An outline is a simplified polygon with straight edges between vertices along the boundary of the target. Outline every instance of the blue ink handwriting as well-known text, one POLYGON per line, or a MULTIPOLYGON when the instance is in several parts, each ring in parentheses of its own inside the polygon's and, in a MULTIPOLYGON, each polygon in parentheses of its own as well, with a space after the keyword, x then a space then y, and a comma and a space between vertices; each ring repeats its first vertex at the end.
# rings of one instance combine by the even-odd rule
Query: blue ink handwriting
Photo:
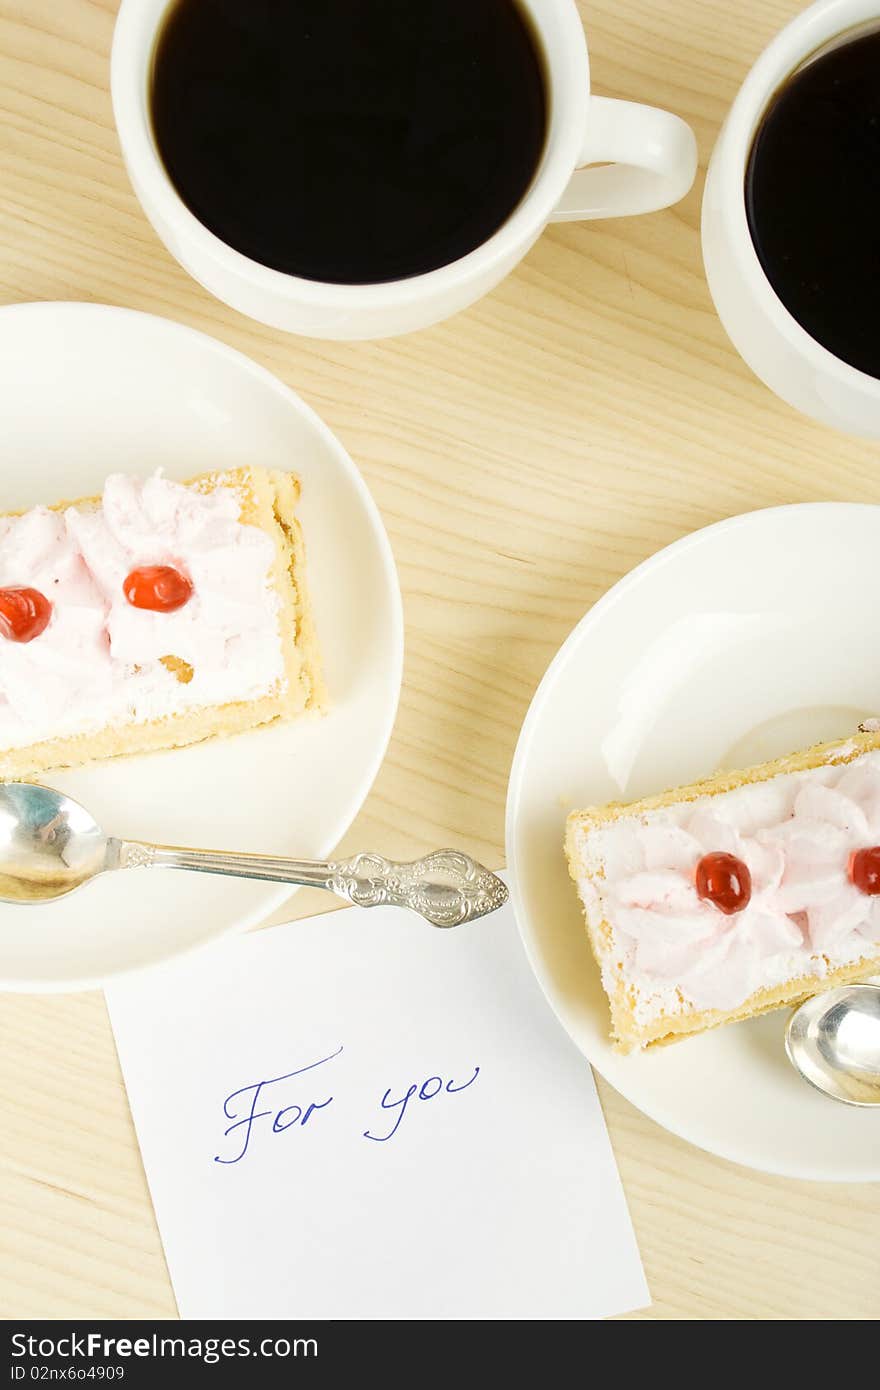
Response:
POLYGON ((257 1120, 272 1116, 272 1133, 278 1134, 298 1125, 303 1128, 314 1113, 329 1106, 333 1099, 332 1095, 323 1100, 313 1100, 306 1106, 291 1104, 280 1107, 257 1110, 257 1104, 265 1089, 304 1074, 331 1061, 344 1050, 341 1045, 336 1051, 317 1061, 280 1076, 259 1081, 233 1091, 224 1101, 223 1110, 227 1119, 233 1121, 224 1131, 224 1138, 245 1126, 241 1150, 233 1157, 214 1156, 215 1162, 227 1165, 240 1162, 248 1152, 253 1126, 257 1120), (231 1102, 238 1102, 242 1098, 236 1109, 230 1109, 231 1102), (247 1114, 241 1114, 241 1108, 249 1104, 247 1114))
MULTIPOLYGON (((271 1103, 266 1095, 268 1088, 282 1085, 326 1065, 343 1052, 342 1045, 336 1051, 307 1065, 281 1075, 251 1083, 230 1093, 223 1103, 223 1115, 230 1122, 223 1132, 224 1140, 237 1131, 236 1140, 237 1152, 226 1156, 214 1154, 214 1162, 225 1165, 233 1165, 242 1161, 248 1153, 254 1126, 263 1119, 271 1120, 270 1134, 278 1135, 296 1127, 303 1129, 315 1113, 330 1106, 334 1099, 333 1095, 305 1102, 305 1096, 295 1102, 279 1105, 276 1098, 271 1103), (264 1108, 257 1109, 261 1101, 264 1108)), ((480 1066, 475 1066, 470 1077, 462 1083, 433 1074, 421 1082, 414 1081, 395 1099, 389 1086, 380 1102, 381 1111, 391 1112, 383 1127, 391 1126, 387 1133, 377 1134, 368 1129, 362 1132, 363 1137, 383 1144, 395 1136, 411 1101, 428 1102, 441 1095, 455 1095, 473 1085, 480 1073, 480 1066)), ((290 1100, 289 1093, 275 1093, 277 1098, 290 1100)))
POLYGON ((392 1138, 398 1130, 408 1106, 413 1097, 417 1095, 419 1101, 428 1101, 433 1099, 443 1091, 448 1094, 455 1094, 466 1089, 474 1083, 481 1069, 476 1065, 472 1076, 462 1084, 456 1084, 452 1079, 444 1083, 440 1076, 431 1076, 419 1086, 417 1082, 412 1082, 404 1094, 391 1101, 391 1087, 386 1090, 381 1102, 381 1109, 386 1110, 397 1111, 393 1126, 386 1135, 378 1135, 364 1130, 364 1137, 379 1142, 386 1142, 392 1138))

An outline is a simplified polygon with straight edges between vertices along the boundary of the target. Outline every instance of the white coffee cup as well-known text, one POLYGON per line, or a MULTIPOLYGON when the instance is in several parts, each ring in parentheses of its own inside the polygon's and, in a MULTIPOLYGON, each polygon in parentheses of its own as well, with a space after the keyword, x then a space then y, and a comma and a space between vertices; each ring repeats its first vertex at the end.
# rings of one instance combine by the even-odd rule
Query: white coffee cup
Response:
MULTIPOLYGON (((501 280, 527 252, 549 221, 619 216, 656 210, 678 201, 691 187, 696 169, 696 143, 691 129, 674 114, 633 103, 591 96, 587 47, 575 0, 519 0, 528 11, 545 53, 549 94, 549 126, 544 153, 528 193, 500 229, 470 254, 431 272, 387 284, 347 285, 310 281, 267 268, 230 248, 198 221, 178 195, 163 166, 152 133, 149 109, 149 80, 155 42, 170 0, 122 0, 114 35, 111 72, 113 107, 123 153, 133 186, 146 213, 167 248, 190 274, 219 299, 253 318, 282 329, 325 338, 354 339, 393 335, 430 325, 473 303, 501 280), (580 168, 595 163, 606 167, 580 168)), ((357 209, 352 207, 352 235, 357 236, 357 209)))
POLYGON ((880 381, 839 359, 809 335, 778 298, 762 268, 750 234, 745 204, 745 172, 753 140, 767 106, 781 83, 811 55, 842 34, 880 16, 880 0, 819 0, 781 31, 761 55, 746 78, 726 118, 711 157, 703 199, 702 236, 705 269, 715 307, 732 342, 755 373, 784 400, 817 420, 854 433, 880 438, 880 381))

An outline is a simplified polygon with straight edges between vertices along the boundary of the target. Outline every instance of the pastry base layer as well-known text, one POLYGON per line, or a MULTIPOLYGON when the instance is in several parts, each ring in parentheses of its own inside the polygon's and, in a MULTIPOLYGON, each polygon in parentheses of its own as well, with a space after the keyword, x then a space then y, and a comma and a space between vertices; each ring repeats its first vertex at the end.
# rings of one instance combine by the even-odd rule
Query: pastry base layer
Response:
MULTIPOLYGON (((665 1043, 727 1023, 744 1020, 802 1000, 838 985, 853 982, 880 973, 880 953, 832 970, 822 976, 804 975, 777 986, 756 991, 735 1009, 727 1011, 687 1009, 680 1013, 662 1013, 645 1025, 636 1020, 633 988, 621 980, 608 996, 611 1014, 611 1037, 622 1052, 665 1043)), ((867 752, 880 749, 880 733, 860 733, 845 740, 820 745, 741 771, 723 772, 705 780, 630 803, 616 802, 571 813, 567 822, 565 848, 570 874, 576 885, 582 879, 601 880, 602 875, 584 863, 577 844, 578 833, 592 830, 612 821, 700 800, 781 775, 825 766, 844 765, 867 752)), ((613 932, 607 919, 593 924, 583 903, 590 945, 601 970, 613 949, 613 932)))
MULTIPOLYGON (((86 733, 51 739, 11 750, 0 750, 0 780, 33 780, 47 770, 81 765, 116 756, 171 749, 218 736, 225 736, 322 709, 325 697, 317 642, 308 596, 305 574, 305 545, 296 512, 301 487, 294 474, 249 467, 196 477, 186 485, 208 494, 218 488, 233 490, 240 504, 240 522, 258 527, 272 538, 275 549, 271 580, 280 600, 279 628, 284 649, 285 687, 253 700, 201 707, 145 722, 119 724, 86 733)), ((54 504, 52 510, 100 505, 99 497, 54 504)), ((186 663, 180 662, 177 678, 186 679, 186 663)), ((169 669, 176 667, 173 655, 165 662, 169 669)))

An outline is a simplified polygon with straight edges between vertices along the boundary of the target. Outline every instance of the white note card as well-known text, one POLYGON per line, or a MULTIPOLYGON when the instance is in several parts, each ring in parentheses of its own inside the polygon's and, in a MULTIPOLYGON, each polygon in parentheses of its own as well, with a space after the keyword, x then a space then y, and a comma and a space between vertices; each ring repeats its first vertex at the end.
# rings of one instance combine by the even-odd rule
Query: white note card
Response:
POLYGON ((650 1296, 589 1066, 562 1032, 528 968, 510 907, 456 931, 435 930, 408 913, 386 908, 344 910, 246 935, 111 986, 106 997, 178 1309, 183 1318, 402 1319, 594 1319, 647 1305, 650 1296))

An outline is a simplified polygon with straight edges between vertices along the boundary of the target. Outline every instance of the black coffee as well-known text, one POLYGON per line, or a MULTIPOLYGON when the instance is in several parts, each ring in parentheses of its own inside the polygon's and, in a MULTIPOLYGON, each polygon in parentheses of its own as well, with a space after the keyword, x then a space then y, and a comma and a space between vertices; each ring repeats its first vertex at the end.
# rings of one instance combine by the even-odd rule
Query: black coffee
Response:
POLYGON ((312 279, 354 284, 386 281, 430 271, 473 251, 502 225, 530 186, 544 146, 547 110, 542 61, 526 19, 513 0, 177 0, 158 38, 152 78, 152 117, 158 148, 172 181, 195 216, 228 245, 269 267, 312 279))
POLYGON ((766 113, 753 143, 746 176, 746 207, 753 242, 765 272, 780 300, 811 336, 839 358, 873 376, 880 377, 880 32, 855 38, 807 64, 778 91, 766 113))

